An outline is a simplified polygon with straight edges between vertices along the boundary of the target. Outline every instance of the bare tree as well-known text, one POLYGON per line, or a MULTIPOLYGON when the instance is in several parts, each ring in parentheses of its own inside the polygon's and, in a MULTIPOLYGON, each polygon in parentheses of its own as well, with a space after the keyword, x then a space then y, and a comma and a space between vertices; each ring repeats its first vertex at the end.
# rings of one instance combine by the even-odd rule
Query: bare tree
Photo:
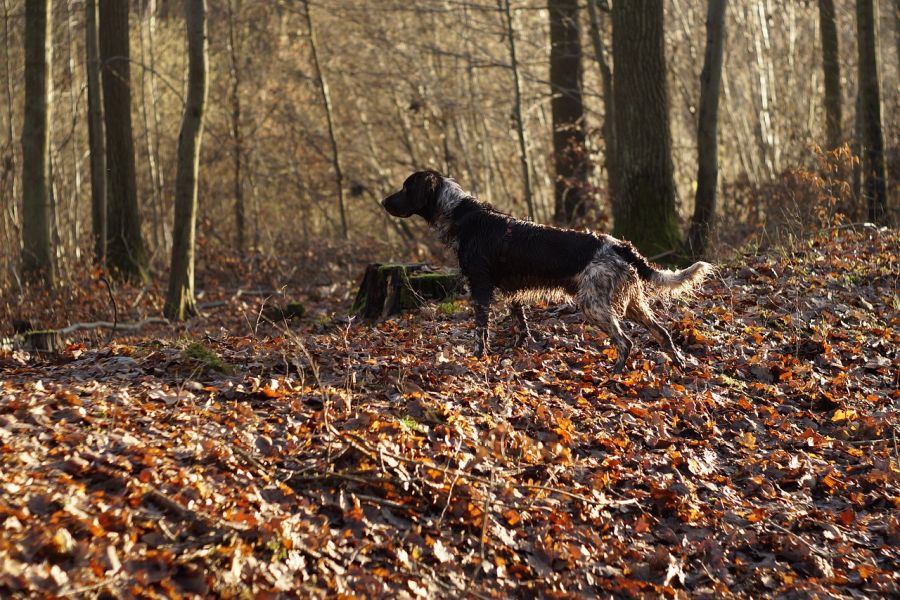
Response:
POLYGON ((701 256, 706 250, 709 234, 715 216, 718 179, 718 136, 717 132, 719 99, 721 85, 725 26, 725 11, 728 0, 709 0, 707 18, 707 35, 703 69, 700 80, 700 105, 698 119, 697 141, 698 145, 698 162, 697 185, 694 210, 687 241, 688 250, 695 256, 701 256))
POLYGON ((325 107, 329 139, 332 151, 332 159, 338 196, 340 216, 343 238, 348 238, 349 234, 346 211, 341 158, 336 137, 336 131, 329 87, 321 65, 316 34, 313 21, 311 7, 308 0, 304 0, 305 14, 314 66, 321 96, 325 107))
POLYGON ((25 0, 25 104, 22 134, 22 154, 23 212, 22 233, 23 239, 22 266, 23 276, 28 280, 52 285, 54 280, 51 235, 50 160, 50 114, 52 106, 52 84, 51 80, 52 44, 51 0, 25 0))
POLYGON ((88 109, 88 139, 90 156, 92 233, 94 241, 94 258, 99 263, 105 262, 107 231, 107 188, 105 147, 99 49, 97 0, 86 0, 86 16, 85 39, 88 109))
POLYGON ((864 192, 867 202, 869 220, 878 223, 883 223, 887 220, 886 175, 881 108, 880 82, 878 68, 879 55, 878 48, 878 16, 875 0, 857 0, 856 6, 858 39, 859 91, 859 111, 861 131, 862 159, 862 168, 864 179, 864 192))
POLYGON ((188 45, 188 92, 178 142, 178 160, 175 187, 175 219, 173 231, 173 243, 168 291, 164 312, 169 319, 182 320, 197 313, 194 298, 194 263, 196 220, 198 201, 198 179, 204 115, 207 101, 208 81, 207 12, 206 0, 185 0, 185 15, 188 45))
MULTIPOLYGON (((609 198, 614 198, 616 194, 616 186, 617 170, 616 166, 617 152, 615 136, 615 106, 613 90, 613 76, 607 57, 607 51, 602 37, 603 25, 600 12, 597 6, 597 0, 588 0, 587 5, 589 17, 591 39, 597 63, 600 69, 604 112, 602 131, 605 148, 605 155, 604 162, 607 173, 607 186, 609 198)), ((609 12, 609 7, 604 3, 603 9, 609 12)))
POLYGON ((579 10, 577 0, 548 0, 550 24, 550 78, 554 160, 556 173, 554 190, 555 206, 554 221, 561 224, 571 223, 574 218, 583 216, 586 210, 588 165, 585 147, 584 106, 582 95, 582 54, 578 21, 579 10))
POLYGON ((615 234, 630 240, 644 253, 650 256, 676 251, 680 246, 671 150, 672 144, 669 121, 664 42, 664 21, 663 0, 630 0, 626 2, 614 2, 612 9, 613 31, 614 88, 616 111, 616 137, 619 156, 620 178, 618 193, 613 204, 615 234))
POLYGON ((826 119, 826 141, 828 150, 836 148, 842 143, 841 125, 842 117, 839 46, 834 0, 819 0, 819 17, 822 46, 822 62, 825 86, 824 104, 826 119))
POLYGON ((109 182, 107 201, 107 264, 118 276, 128 279, 148 280, 147 259, 141 234, 136 185, 134 145, 132 132, 129 33, 129 3, 118 0, 99 0, 99 48, 103 68, 102 79, 106 145, 106 163, 109 182))
POLYGON ((243 147, 241 120, 241 101, 240 94, 241 76, 240 55, 242 51, 242 39, 238 21, 241 12, 242 0, 227 0, 228 26, 228 45, 230 64, 231 90, 231 126, 232 144, 234 205, 237 247, 239 254, 243 255, 246 248, 246 226, 242 171, 243 147))
POLYGON ((515 30, 512 13, 509 0, 498 0, 498 6, 505 18, 510 61, 514 82, 515 101, 514 110, 519 146, 519 158, 522 172, 524 193, 530 219, 535 220, 535 210, 531 179, 531 166, 528 154, 527 140, 522 107, 522 95, 518 61, 516 49, 515 30))

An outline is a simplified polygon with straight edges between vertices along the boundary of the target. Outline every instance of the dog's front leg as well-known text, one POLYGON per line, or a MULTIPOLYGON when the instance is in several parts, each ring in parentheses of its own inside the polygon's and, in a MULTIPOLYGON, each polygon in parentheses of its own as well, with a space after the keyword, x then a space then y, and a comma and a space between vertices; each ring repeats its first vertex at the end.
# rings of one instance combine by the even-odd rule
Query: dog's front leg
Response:
POLYGON ((480 357, 490 352, 489 335, 490 305, 493 291, 489 285, 471 283, 470 287, 472 294, 472 300, 475 317, 475 356, 480 357))

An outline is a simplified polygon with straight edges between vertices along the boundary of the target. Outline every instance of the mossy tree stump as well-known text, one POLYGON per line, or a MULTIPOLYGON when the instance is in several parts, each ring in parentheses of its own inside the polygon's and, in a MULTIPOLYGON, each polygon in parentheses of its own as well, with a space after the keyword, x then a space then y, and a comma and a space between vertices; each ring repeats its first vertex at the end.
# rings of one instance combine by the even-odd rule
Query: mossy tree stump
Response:
POLYGON ((367 319, 382 319, 406 309, 418 308, 428 301, 443 301, 454 297, 462 291, 462 280, 458 272, 434 270, 424 264, 386 264, 374 263, 367 267, 352 308, 353 312, 367 319))

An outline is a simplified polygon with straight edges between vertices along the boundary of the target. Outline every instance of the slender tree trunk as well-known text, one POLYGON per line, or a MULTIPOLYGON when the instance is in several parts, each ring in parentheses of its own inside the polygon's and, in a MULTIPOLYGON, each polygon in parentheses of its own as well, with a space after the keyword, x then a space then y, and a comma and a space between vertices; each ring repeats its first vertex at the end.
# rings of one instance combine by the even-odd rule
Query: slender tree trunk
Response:
POLYGON ((121 0, 99 0, 99 47, 103 69, 102 78, 108 177, 107 216, 107 264, 118 277, 148 281, 147 258, 142 239, 136 187, 135 162, 131 109, 129 33, 129 3, 121 0))
POLYGON ((579 10, 577 0, 548 0, 550 23, 550 78, 554 160, 556 175, 554 190, 555 207, 554 222, 566 225, 586 213, 588 173, 589 169, 585 146, 584 109, 582 94, 582 54, 578 22, 579 10))
POLYGON ((822 46, 822 59, 825 88, 824 106, 826 117, 826 131, 827 149, 831 150, 841 145, 842 141, 841 125, 842 121, 839 46, 834 0, 819 0, 819 15, 822 46))
MULTIPOLYGON (((17 199, 18 170, 16 154, 12 147, 16 142, 16 129, 14 119, 14 87, 10 56, 10 8, 8 0, 3 0, 4 45, 5 75, 5 87, 7 119, 6 128, 8 154, 3 155, 2 174, 0 181, 9 180, 9 186, 0 191, 4 193, 4 201, 2 206, 5 232, 7 236, 7 245, 11 253, 17 253, 21 251, 21 239, 16 227, 19 222, 17 199)), ((12 264, 7 267, 12 269, 12 264)))
POLYGON ((91 211, 95 261, 101 264, 105 262, 107 231, 107 191, 105 137, 103 115, 99 49, 97 0, 86 0, 86 68, 87 76, 88 120, 91 184, 91 211))
POLYGON ((680 244, 672 159, 664 46, 664 23, 663 0, 630 0, 615 2, 612 9, 613 29, 614 91, 616 111, 616 138, 619 152, 620 182, 618 193, 613 205, 615 234, 631 241, 645 254, 651 256, 680 249, 680 244))
POLYGON ((25 0, 25 103, 22 139, 23 222, 22 227, 23 244, 22 265, 23 276, 27 280, 52 286, 54 279, 51 237, 50 158, 50 113, 52 105, 52 83, 51 79, 52 45, 51 0, 25 0))
POLYGON ((591 39, 601 76, 602 93, 604 108, 604 119, 601 131, 604 140, 605 150, 605 166, 607 173, 607 192, 610 199, 616 198, 617 182, 617 169, 616 165, 617 153, 615 134, 615 106, 613 88, 613 77, 607 57, 607 52, 602 38, 603 26, 601 17, 596 5, 598 0, 588 0, 587 4, 590 22, 591 39))
POLYGON ((76 85, 76 48, 73 33, 75 26, 75 12, 72 0, 67 0, 66 12, 68 64, 70 81, 70 101, 72 124, 70 146, 72 164, 73 186, 71 190, 69 207, 70 215, 72 254, 76 261, 80 259, 81 249, 79 244, 80 230, 79 208, 82 186, 82 175, 80 162, 81 148, 78 125, 80 86, 76 85))
MULTIPOLYGON (((141 66, 140 71, 140 112, 142 123, 143 135, 147 156, 147 166, 150 178, 151 200, 150 204, 153 250, 155 251, 162 247, 161 226, 162 200, 160 191, 156 185, 157 178, 156 173, 159 168, 154 150, 153 131, 150 125, 150 118, 147 99, 147 70, 144 66, 148 64, 149 52, 145 51, 145 14, 138 14, 139 36, 139 46, 141 66)), ((145 9, 152 19, 152 7, 148 5, 145 9)))
POLYGON ((717 132, 719 97, 721 87, 725 22, 725 11, 728 0, 709 0, 706 26, 707 32, 705 58, 700 80, 700 93, 698 123, 698 169, 694 211, 688 235, 687 248, 693 255, 698 257, 704 253, 707 247, 710 232, 715 218, 718 175, 718 137, 717 132))
POLYGON ((515 95, 514 114, 516 122, 519 146, 519 155, 522 173, 524 193, 530 219, 535 220, 535 210, 531 179, 531 167, 527 149, 527 143, 522 106, 522 97, 515 39, 515 31, 512 13, 509 0, 498 0, 498 7, 503 13, 507 30, 507 39, 509 47, 511 66, 514 82, 514 91, 515 95))
POLYGON ((338 196, 342 234, 345 239, 349 238, 349 232, 346 213, 341 157, 336 137, 336 131, 330 93, 326 77, 320 63, 317 39, 310 5, 308 0, 304 0, 305 13, 310 40, 313 61, 319 86, 325 109, 329 138, 332 149, 332 159, 338 196))
POLYGON ((197 188, 204 115, 207 99, 208 87, 207 9, 206 0, 185 0, 185 15, 188 45, 188 94, 178 142, 178 160, 175 187, 175 219, 173 231, 173 244, 168 292, 164 313, 169 319, 182 320, 197 313, 194 298, 194 261, 196 218, 198 202, 197 188))
POLYGON ((857 18, 860 109, 861 125, 862 165, 864 180, 864 192, 867 202, 869 220, 878 223, 885 223, 887 219, 886 184, 886 173, 881 108, 881 99, 878 66, 879 55, 878 22, 877 6, 875 0, 857 0, 856 6, 857 18))
MULTIPOLYGON (((161 133, 161 118, 158 103, 158 95, 156 79, 156 52, 155 41, 157 17, 157 0, 149 0, 147 5, 148 19, 147 35, 149 62, 149 70, 146 75, 149 80, 150 106, 153 121, 152 150, 154 161, 157 167, 155 171, 155 178, 153 182, 156 196, 161 202, 165 197, 165 181, 163 173, 164 169, 161 159, 160 147, 161 133)), ((165 206, 160 206, 162 227, 161 240, 164 245, 169 241, 170 237, 165 216, 165 206)))
POLYGON ((231 91, 231 120, 234 205, 238 253, 243 256, 246 246, 245 205, 244 201, 242 167, 243 147, 241 120, 241 101, 240 94, 241 72, 240 68, 241 42, 240 32, 236 31, 239 24, 235 21, 240 18, 242 0, 228 0, 228 43, 230 59, 231 91))

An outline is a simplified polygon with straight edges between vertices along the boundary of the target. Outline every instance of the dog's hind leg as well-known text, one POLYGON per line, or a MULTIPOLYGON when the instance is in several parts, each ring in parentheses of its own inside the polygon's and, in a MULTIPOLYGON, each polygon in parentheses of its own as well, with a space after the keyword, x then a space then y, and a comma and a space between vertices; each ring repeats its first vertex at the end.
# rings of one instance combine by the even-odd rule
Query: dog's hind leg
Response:
POLYGON ((534 340, 528 323, 523 304, 517 300, 510 303, 511 314, 513 318, 514 328, 517 333, 515 340, 515 346, 524 346, 529 340, 534 340))
POLYGON ((670 356, 673 362, 680 368, 684 368, 685 364, 684 359, 680 352, 675 346, 669 333, 656 319, 646 304, 640 301, 632 301, 629 305, 627 311, 627 317, 645 327, 651 334, 657 342, 670 356))
POLYGON ((617 351, 617 358, 612 369, 615 374, 622 371, 634 344, 622 329, 619 319, 608 306, 601 305, 595 302, 588 305, 582 304, 581 311, 587 320, 601 329, 608 334, 617 351))
POLYGON ((480 357, 485 354, 490 352, 489 335, 490 306, 493 293, 492 287, 488 284, 472 282, 470 280, 470 287, 473 307, 475 315, 475 356, 480 357))

